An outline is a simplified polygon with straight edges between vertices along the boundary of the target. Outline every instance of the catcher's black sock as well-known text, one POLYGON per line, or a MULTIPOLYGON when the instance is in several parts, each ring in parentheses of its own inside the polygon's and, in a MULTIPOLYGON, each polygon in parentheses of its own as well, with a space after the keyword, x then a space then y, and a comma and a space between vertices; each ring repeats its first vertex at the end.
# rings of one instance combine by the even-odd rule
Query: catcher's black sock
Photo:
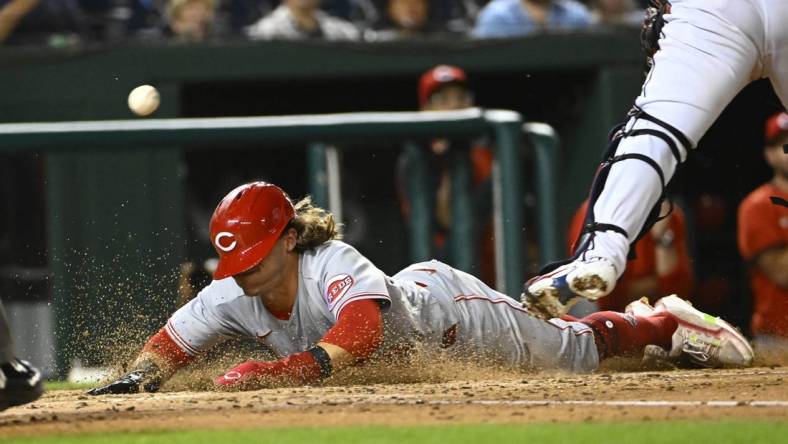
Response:
POLYGON ((633 355, 642 351, 646 345, 656 345, 670 350, 672 341, 672 336, 677 327, 677 322, 670 315, 659 313, 646 317, 637 316, 630 314, 625 314, 609 311, 592 314, 581 319, 581 322, 591 327, 600 358, 601 359, 617 356, 633 355))

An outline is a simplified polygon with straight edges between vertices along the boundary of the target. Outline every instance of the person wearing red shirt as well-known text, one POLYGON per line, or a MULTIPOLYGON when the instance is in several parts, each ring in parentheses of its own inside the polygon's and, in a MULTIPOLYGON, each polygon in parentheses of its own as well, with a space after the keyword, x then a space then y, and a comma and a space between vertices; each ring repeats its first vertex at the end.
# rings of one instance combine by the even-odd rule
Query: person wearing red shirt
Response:
POLYGON ((747 196, 738 207, 738 244, 741 255, 748 262, 751 288, 754 304, 751 328, 757 343, 761 347, 781 344, 788 349, 788 207, 775 204, 771 198, 775 197, 788 200, 788 157, 782 149, 788 142, 788 113, 782 112, 773 116, 767 121, 764 153, 767 162, 774 171, 772 180, 762 185, 747 196))
MULTIPOLYGON (((461 159, 469 164, 471 177, 470 191, 476 224, 473 235, 474 254, 473 269, 464 271, 473 272, 489 285, 495 285, 495 270, 491 206, 493 151, 486 137, 465 142, 452 141, 444 138, 435 138, 419 148, 425 156, 416 156, 407 150, 398 158, 397 175, 397 186, 402 216, 408 220, 410 216, 412 197, 408 188, 408 181, 416 163, 426 159, 428 165, 430 201, 432 205, 431 219, 433 223, 432 253, 436 259, 449 262, 456 266, 454 253, 451 248, 453 188, 462 184, 452 183, 449 165, 461 159)), ((467 74, 460 67, 449 65, 438 65, 423 73, 419 80, 417 93, 421 111, 445 111, 462 110, 474 106, 473 92, 469 89, 467 74)))
MULTIPOLYGON (((600 310, 615 310, 624 309, 629 303, 642 297, 657 298, 674 293, 685 299, 689 299, 694 285, 693 271, 686 243, 686 232, 684 214, 676 205, 670 215, 653 226, 649 235, 643 237, 636 245, 636 258, 629 263, 625 272, 610 295, 596 301, 600 310)), ((582 227, 588 203, 587 199, 573 216, 568 233, 570 255, 573 250, 575 241, 582 227)), ((663 203, 663 214, 667 211, 669 205, 663 203)))

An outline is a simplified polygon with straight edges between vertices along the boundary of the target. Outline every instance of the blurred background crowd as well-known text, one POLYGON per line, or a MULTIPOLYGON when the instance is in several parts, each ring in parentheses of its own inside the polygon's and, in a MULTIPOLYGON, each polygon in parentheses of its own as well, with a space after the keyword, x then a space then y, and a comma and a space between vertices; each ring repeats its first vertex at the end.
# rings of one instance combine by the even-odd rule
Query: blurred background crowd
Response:
POLYGON ((201 41, 215 39, 289 40, 320 39, 343 41, 386 41, 400 39, 461 37, 474 38, 502 38, 522 36, 544 30, 562 30, 604 26, 639 26, 647 0, 50 0, 0 0, 0 43, 7 45, 31 45, 66 46, 118 42, 131 39, 148 40, 201 41))

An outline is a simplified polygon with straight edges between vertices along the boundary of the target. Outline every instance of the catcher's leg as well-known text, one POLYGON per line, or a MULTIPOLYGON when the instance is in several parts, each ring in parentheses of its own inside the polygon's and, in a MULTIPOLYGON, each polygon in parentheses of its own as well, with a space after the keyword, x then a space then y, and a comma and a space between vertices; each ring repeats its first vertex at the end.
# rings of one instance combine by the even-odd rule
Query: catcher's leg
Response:
POLYGON ((675 172, 676 168, 736 94, 754 77, 760 77, 759 49, 753 42, 758 40, 760 17, 751 2, 721 1, 712 3, 695 0, 675 0, 667 20, 653 66, 636 101, 636 109, 624 127, 617 132, 593 184, 584 232, 571 259, 545 267, 539 275, 527 282, 523 298, 527 306, 544 317, 561 316, 576 297, 596 299, 610 293, 624 270, 631 247, 659 218, 659 209, 665 186, 675 172))
POLYGON ((768 0, 763 3, 764 10, 763 15, 768 23, 767 28, 770 32, 766 36, 764 68, 764 75, 769 77, 775 91, 781 100, 784 107, 788 110, 788 29, 785 25, 788 21, 788 3, 783 0, 768 0))

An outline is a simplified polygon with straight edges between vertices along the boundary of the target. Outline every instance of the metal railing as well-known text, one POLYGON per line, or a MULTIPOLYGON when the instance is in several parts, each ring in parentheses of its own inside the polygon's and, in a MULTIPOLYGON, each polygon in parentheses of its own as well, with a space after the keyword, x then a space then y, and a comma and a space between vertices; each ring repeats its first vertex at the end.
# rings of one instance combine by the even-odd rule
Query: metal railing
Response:
POLYGON ((545 264, 563 258, 562 236, 559 231, 557 208, 557 189, 555 181, 558 176, 558 161, 560 140, 554 129, 548 124, 535 122, 523 123, 523 133, 534 152, 534 157, 536 164, 534 168, 535 178, 537 221, 540 250, 540 263, 545 264))

